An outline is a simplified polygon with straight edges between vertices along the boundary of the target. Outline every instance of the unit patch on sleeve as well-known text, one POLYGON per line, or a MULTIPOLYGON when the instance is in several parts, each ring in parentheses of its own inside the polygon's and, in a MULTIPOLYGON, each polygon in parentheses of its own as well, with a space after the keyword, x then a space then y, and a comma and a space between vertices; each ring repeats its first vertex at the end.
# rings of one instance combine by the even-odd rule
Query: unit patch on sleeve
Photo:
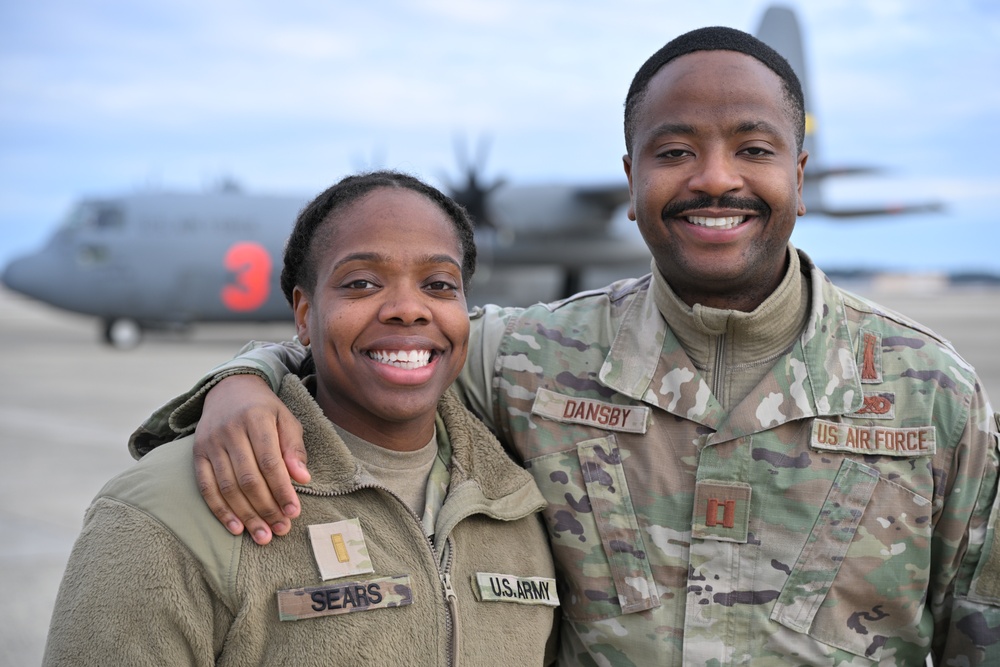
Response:
POLYGON ((412 604, 412 590, 409 575, 398 575, 364 581, 346 582, 315 587, 279 590, 277 594, 279 621, 295 621, 310 618, 387 608, 399 607, 412 604))
POLYGON ((642 434, 646 432, 650 409, 646 406, 622 405, 584 398, 566 396, 540 387, 537 392, 532 408, 532 413, 544 417, 560 422, 582 424, 608 430, 642 434))
POLYGON ((934 426, 901 428, 847 424, 817 419, 813 423, 810 443, 813 448, 834 451, 850 452, 860 454, 902 457, 910 457, 934 455, 936 447, 936 431, 934 426))
POLYGON ((366 545, 359 519, 355 518, 336 522, 308 526, 310 540, 321 578, 327 580, 360 574, 373 573, 374 569, 366 545))
POLYGON ((506 574, 486 573, 476 573, 473 579, 473 587, 478 600, 486 602, 509 602, 533 605, 559 606, 559 600, 556 588, 555 579, 540 577, 520 577, 506 574))

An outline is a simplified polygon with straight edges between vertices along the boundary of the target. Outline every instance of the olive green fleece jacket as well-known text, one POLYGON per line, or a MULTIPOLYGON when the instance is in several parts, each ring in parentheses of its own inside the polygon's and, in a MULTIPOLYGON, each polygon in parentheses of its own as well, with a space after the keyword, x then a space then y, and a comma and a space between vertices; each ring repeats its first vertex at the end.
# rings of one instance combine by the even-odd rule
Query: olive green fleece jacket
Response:
POLYGON ((204 505, 194 478, 190 437, 159 447, 132 468, 110 481, 93 501, 69 561, 56 602, 43 663, 47 665, 459 665, 542 664, 551 659, 555 608, 509 597, 504 601, 482 601, 475 582, 477 573, 550 578, 554 572, 546 536, 537 513, 545 504, 530 475, 510 460, 488 430, 449 393, 438 403, 438 432, 445 431, 452 447, 451 484, 437 519, 435 542, 448 548, 434 549, 413 512, 362 470, 299 379, 288 376, 279 395, 302 422, 313 481, 299 488, 302 511, 289 534, 262 548, 245 536, 231 536, 204 505), (277 591, 334 585, 339 581, 366 583, 394 575, 408 575, 413 603, 289 621, 279 621, 277 591), (308 527, 358 517, 375 572, 322 582, 310 542, 308 527), (446 602, 446 577, 455 591, 456 605, 446 602))

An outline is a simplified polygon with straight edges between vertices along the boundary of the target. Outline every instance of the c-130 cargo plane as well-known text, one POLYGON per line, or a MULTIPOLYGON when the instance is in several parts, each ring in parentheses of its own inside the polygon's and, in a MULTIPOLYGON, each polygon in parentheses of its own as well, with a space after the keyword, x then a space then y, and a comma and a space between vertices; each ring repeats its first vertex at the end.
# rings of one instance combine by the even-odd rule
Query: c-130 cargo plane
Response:
MULTIPOLYGON (((99 317, 105 342, 122 347, 135 345, 146 329, 179 329, 197 322, 260 322, 290 320, 290 311, 278 285, 283 245, 306 198, 252 195, 231 187, 204 193, 146 192, 111 198, 88 198, 78 203, 41 251, 12 260, 1 277, 8 288, 65 310, 99 317)), ((484 186, 476 165, 468 165, 464 183, 449 192, 469 210, 477 225, 476 235, 482 264, 496 268, 557 265, 563 274, 562 292, 567 295, 579 289, 582 271, 597 268, 634 267, 648 262, 649 253, 638 234, 622 234, 613 227, 629 197, 626 182, 590 187, 559 185, 515 186, 499 181, 484 186)), ((871 172, 867 167, 827 168, 818 161, 801 35, 796 15, 789 9, 771 6, 764 15, 756 34, 787 58, 803 82, 807 112, 806 148, 811 156, 805 173, 804 196, 809 214, 849 217, 935 210, 937 203, 857 209, 831 209, 822 202, 821 183, 831 176, 871 172)))

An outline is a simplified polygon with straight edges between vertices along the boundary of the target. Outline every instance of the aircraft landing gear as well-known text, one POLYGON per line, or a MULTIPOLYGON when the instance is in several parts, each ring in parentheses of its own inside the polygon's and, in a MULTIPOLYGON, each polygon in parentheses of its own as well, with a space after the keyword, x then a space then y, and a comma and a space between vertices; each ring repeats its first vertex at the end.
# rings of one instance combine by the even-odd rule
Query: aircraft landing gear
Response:
POLYGON ((128 349, 136 346, 141 340, 143 336, 143 331, 141 326, 136 320, 129 318, 114 318, 105 320, 104 327, 103 336, 105 343, 119 349, 128 349))

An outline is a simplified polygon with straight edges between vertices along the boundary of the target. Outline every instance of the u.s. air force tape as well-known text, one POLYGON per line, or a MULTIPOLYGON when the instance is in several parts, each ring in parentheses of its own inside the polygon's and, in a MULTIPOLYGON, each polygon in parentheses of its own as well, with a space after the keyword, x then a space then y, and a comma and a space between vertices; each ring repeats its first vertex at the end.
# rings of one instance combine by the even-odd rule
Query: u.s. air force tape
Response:
POLYGON ((473 579, 473 586, 478 600, 486 602, 509 602, 534 605, 559 606, 559 600, 554 579, 541 577, 520 577, 506 574, 488 573, 476 573, 473 579))
POLYGON ((388 577, 352 582, 342 582, 320 586, 280 590, 277 594, 279 617, 280 621, 294 621, 316 617, 403 606, 412 604, 412 591, 409 575, 397 575, 388 577))
POLYGON ((901 457, 917 457, 934 455, 936 448, 936 430, 934 426, 894 427, 860 425, 816 419, 813 423, 810 444, 812 448, 833 451, 841 451, 859 454, 901 457))

